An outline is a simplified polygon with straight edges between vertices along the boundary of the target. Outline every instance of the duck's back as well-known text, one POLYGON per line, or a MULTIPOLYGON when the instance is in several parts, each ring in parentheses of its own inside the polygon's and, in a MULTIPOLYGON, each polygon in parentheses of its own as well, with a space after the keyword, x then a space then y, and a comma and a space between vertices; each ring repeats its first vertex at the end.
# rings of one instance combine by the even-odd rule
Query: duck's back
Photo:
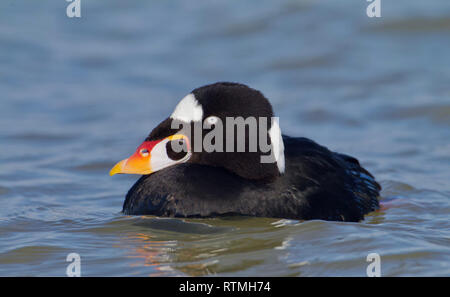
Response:
POLYGON ((285 151, 286 170, 284 174, 272 181, 259 181, 244 179, 222 168, 186 163, 164 169, 150 175, 142 176, 128 192, 123 208, 124 214, 148 214, 162 216, 189 217, 204 217, 236 214, 254 216, 299 219, 316 219, 346 221, 359 221, 369 212, 378 208, 378 198, 380 187, 368 171, 362 168, 355 158, 332 152, 308 139, 283 136, 285 151))
POLYGON ((358 160, 350 156, 333 152, 306 138, 295 138, 283 136, 285 147, 285 154, 288 160, 286 171, 288 182, 298 193, 294 196, 301 197, 308 203, 303 214, 303 219, 318 219, 344 221, 358 221, 363 219, 365 214, 378 209, 379 205, 378 201, 380 186, 369 172, 360 166, 358 160))

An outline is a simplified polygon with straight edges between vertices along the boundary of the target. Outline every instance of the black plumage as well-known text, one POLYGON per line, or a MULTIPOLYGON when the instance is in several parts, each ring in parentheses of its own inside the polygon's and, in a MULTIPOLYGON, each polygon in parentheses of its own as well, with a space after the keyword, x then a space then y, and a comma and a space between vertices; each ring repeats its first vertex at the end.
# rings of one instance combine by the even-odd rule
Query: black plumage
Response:
MULTIPOLYGON (((254 160, 244 153, 205 155, 193 156, 188 162, 169 167, 151 174, 142 176, 129 191, 123 206, 123 213, 131 215, 151 215, 175 217, 209 217, 227 215, 239 215, 307 220, 314 219, 341 221, 361 221, 364 215, 378 208, 379 185, 368 171, 361 167, 357 159, 343 154, 335 153, 307 138, 295 138, 283 135, 285 162, 285 172, 281 174, 276 170, 276 165, 272 164, 265 166, 250 164, 254 160), (236 165, 228 163, 230 159, 256 169, 244 173, 246 166, 233 170, 236 165)), ((272 116, 271 106, 261 93, 241 84, 220 83, 193 90, 199 102, 204 106, 205 118, 211 114, 231 116, 272 116)), ((170 117, 152 131, 147 140, 156 139, 170 135, 170 117)))

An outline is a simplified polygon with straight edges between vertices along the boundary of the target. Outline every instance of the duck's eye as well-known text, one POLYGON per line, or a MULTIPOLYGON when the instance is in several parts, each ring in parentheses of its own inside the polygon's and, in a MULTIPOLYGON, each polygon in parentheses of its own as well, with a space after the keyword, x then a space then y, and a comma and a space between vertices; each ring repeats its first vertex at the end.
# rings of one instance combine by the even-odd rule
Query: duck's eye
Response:
POLYGON ((175 160, 179 160, 186 156, 187 152, 188 154, 188 149, 186 141, 183 139, 178 139, 171 141, 167 142, 166 147, 167 154, 170 159, 175 160))
POLYGON ((213 125, 216 124, 219 120, 219 118, 215 116, 210 116, 205 120, 209 125, 213 125))
POLYGON ((149 156, 149 152, 148 149, 141 149, 139 152, 142 157, 147 157, 149 156))

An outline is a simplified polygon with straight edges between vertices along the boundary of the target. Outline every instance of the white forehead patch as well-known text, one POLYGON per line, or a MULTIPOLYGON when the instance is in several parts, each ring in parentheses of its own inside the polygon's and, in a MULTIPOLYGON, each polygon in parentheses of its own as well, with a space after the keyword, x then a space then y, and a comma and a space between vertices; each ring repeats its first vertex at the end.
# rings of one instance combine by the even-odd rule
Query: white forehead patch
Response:
POLYGON ((201 121, 203 116, 203 109, 195 97, 194 94, 190 93, 181 100, 176 107, 170 118, 181 121, 186 122, 197 121, 201 121))
POLYGON ((269 131, 269 135, 271 140, 273 152, 277 165, 278 168, 280 173, 284 173, 285 169, 284 143, 283 141, 281 132, 278 121, 278 118, 272 118, 272 123, 271 128, 269 131))

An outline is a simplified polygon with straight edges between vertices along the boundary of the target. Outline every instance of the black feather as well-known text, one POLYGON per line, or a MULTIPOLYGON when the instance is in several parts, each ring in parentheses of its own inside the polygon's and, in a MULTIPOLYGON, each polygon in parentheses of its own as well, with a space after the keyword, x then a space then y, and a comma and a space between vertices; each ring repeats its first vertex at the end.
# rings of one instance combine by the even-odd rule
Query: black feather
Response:
POLYGON ((208 217, 233 214, 306 220, 315 219, 342 221, 361 221, 364 215, 378 208, 378 199, 380 187, 369 172, 360 166, 358 161, 352 157, 332 152, 308 139, 283 136, 285 147, 286 173, 273 181, 248 180, 219 167, 186 163, 165 169, 150 175, 142 176, 128 192, 123 208, 125 214, 141 215, 145 214, 176 217, 208 217))

